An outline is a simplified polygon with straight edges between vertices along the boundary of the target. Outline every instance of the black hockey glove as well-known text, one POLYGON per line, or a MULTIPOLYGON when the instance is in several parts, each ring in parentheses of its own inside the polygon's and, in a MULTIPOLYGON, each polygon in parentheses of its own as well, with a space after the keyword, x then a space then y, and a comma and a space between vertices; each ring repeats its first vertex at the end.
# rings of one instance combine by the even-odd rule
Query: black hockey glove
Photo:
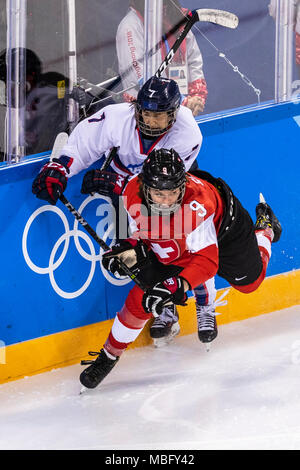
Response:
POLYGON ((163 309, 167 303, 172 303, 176 305, 186 305, 187 296, 184 289, 184 279, 179 276, 174 276, 156 284, 152 287, 146 290, 142 300, 142 305, 144 309, 147 313, 152 313, 156 317, 162 313, 163 309))
POLYGON ((65 189, 67 184, 67 176, 69 173, 69 169, 58 160, 54 158, 53 161, 49 162, 43 166, 40 172, 37 176, 33 182, 32 186, 32 190, 33 194, 35 194, 37 198, 44 200, 53 205, 55 205, 58 199, 65 189))
POLYGON ((111 196, 112 193, 119 195, 121 195, 125 186, 127 183, 128 178, 116 173, 108 172, 97 169, 88 171, 84 176, 82 184, 81 191, 84 194, 89 194, 98 193, 102 195, 111 196))
POLYGON ((135 275, 139 272, 141 268, 145 267, 149 259, 148 254, 148 250, 145 244, 140 240, 130 239, 126 239, 120 243, 113 246, 111 250, 103 254, 102 259, 102 264, 104 268, 114 274, 115 277, 119 278, 126 277, 125 273, 120 266, 119 258, 126 264, 135 275))

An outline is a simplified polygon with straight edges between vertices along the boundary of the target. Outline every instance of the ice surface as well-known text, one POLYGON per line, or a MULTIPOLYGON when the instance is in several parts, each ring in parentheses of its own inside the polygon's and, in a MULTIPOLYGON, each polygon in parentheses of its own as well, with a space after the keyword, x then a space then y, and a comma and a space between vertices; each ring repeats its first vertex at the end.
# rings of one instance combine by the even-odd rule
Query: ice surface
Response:
POLYGON ((170 345, 158 350, 150 346, 127 351, 113 371, 97 389, 79 396, 80 386, 78 378, 83 366, 76 365, 0 385, 0 449, 137 449, 175 450, 182 449, 300 449, 300 305, 240 322, 220 326, 218 338, 212 343, 211 351, 207 353, 195 334, 177 338, 170 345))

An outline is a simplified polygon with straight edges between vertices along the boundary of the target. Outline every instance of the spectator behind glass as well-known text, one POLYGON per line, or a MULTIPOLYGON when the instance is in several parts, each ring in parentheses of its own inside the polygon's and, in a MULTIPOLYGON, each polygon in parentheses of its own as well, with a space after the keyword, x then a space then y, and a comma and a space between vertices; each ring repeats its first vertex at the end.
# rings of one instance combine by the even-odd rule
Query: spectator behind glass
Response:
MULTIPOLYGON (((25 107, 25 118, 24 143, 26 155, 34 154, 48 150, 52 148, 56 136, 59 132, 66 131, 68 127, 67 118, 67 101, 68 81, 62 74, 55 72, 42 73, 42 62, 31 49, 15 48, 12 51, 12 64, 15 64, 15 56, 19 51, 18 58, 25 57, 26 77, 25 88, 26 103, 20 105, 25 107)), ((0 54, 0 80, 6 84, 7 79, 6 50, 3 50, 0 54)), ((15 71, 11 70, 12 80, 15 76, 15 71)), ((11 106, 14 107, 13 101, 11 106)))
MULTIPOLYGON (((144 26, 144 0, 131 0, 129 11, 120 23, 118 27, 116 38, 116 44, 119 67, 119 72, 122 77, 123 88, 126 89, 132 85, 137 87, 129 89, 124 95, 125 101, 132 101, 137 95, 138 90, 143 83, 144 26)), ((203 71, 203 59, 194 35, 190 31, 172 60, 172 64, 166 70, 166 76, 177 81, 184 98, 182 104, 192 110, 194 117, 204 110, 205 103, 207 95, 207 86, 203 71)), ((163 22, 162 29, 164 39, 160 51, 157 53, 160 54, 159 63, 162 61, 175 41, 177 36, 169 34, 173 27, 181 21, 183 16, 187 14, 188 10, 181 7, 178 0, 163 0, 163 22)))

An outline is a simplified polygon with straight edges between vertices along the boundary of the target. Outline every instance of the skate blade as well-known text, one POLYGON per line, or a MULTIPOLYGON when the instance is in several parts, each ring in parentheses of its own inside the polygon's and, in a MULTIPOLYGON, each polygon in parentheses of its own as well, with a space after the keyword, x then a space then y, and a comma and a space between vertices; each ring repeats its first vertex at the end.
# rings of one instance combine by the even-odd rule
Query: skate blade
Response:
POLYGON ((265 199, 262 193, 260 193, 259 196, 259 202, 262 203, 266 203, 265 199))
POLYGON ((95 391, 97 389, 95 388, 88 388, 84 386, 82 386, 79 392, 79 396, 85 395, 89 395, 90 393, 95 391))
POLYGON ((210 352, 211 348, 211 344, 209 343, 204 343, 205 348, 206 352, 210 352))
POLYGON ((155 348, 159 348, 163 347, 167 345, 172 341, 174 337, 178 335, 180 331, 180 327, 178 322, 173 324, 169 335, 165 337, 159 338, 154 338, 153 340, 154 346, 155 348))

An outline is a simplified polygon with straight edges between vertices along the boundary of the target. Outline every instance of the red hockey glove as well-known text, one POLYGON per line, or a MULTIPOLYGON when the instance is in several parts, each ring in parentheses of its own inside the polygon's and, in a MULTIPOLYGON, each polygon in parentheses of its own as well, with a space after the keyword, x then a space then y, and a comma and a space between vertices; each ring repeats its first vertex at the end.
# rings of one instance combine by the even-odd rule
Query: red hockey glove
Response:
POLYGON ((84 194, 89 194, 98 193, 104 195, 109 196, 113 193, 119 195, 121 195, 125 186, 127 182, 128 178, 116 173, 108 172, 97 169, 88 171, 84 176, 82 184, 81 192, 84 194))
POLYGON ((58 199, 65 189, 67 184, 67 176, 70 170, 58 160, 54 158, 54 160, 44 165, 39 173, 33 182, 32 186, 32 190, 33 194, 35 194, 37 198, 44 200, 53 205, 55 205, 58 199))
POLYGON ((144 309, 147 313, 152 313, 155 317, 161 314, 165 305, 170 302, 176 305, 186 305, 187 296, 185 292, 183 278, 179 276, 176 276, 169 278, 162 282, 156 284, 151 288, 147 289, 143 297, 142 301, 142 305, 144 309))
POLYGON ((126 275, 120 266, 119 258, 128 266, 135 275, 147 264, 148 260, 148 250, 145 244, 141 240, 129 239, 124 240, 120 243, 113 246, 111 250, 103 254, 102 259, 102 264, 105 269, 113 273, 115 277, 120 278, 125 277, 126 275))

